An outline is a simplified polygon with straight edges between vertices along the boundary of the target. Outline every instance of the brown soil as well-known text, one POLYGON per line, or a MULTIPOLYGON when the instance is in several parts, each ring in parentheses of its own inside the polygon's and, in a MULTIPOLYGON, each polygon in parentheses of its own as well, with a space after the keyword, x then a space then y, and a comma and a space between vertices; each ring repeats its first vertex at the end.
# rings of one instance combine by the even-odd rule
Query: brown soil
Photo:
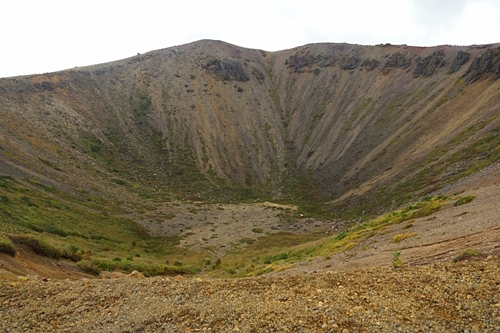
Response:
POLYGON ((16 248, 18 251, 15 257, 0 252, 0 279, 15 281, 19 281, 23 277, 32 277, 36 276, 45 278, 70 279, 90 278, 92 276, 85 274, 72 262, 68 260, 58 260, 38 255, 29 248, 27 246, 18 244, 16 248))

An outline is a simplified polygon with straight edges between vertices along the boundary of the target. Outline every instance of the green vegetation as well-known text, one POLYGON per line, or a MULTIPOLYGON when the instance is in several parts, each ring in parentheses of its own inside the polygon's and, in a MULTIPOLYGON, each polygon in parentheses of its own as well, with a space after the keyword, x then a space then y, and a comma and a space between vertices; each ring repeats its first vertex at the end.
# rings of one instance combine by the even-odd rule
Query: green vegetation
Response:
POLYGON ((14 245, 11 239, 10 239, 5 235, 1 233, 0 234, 0 252, 8 254, 12 256, 15 256, 16 252, 14 245))
POLYGON ((277 271, 287 267, 292 267, 294 262, 307 258, 312 258, 312 251, 307 248, 320 241, 324 237, 323 233, 303 235, 297 235, 282 232, 274 234, 262 236, 252 242, 249 242, 247 247, 243 249, 238 248, 228 252, 225 256, 223 262, 216 266, 214 270, 208 273, 214 276, 241 277, 258 275, 272 271, 277 271), (228 270, 232 270, 234 274, 228 274, 228 270))
MULTIPOLYGON (((172 272, 184 273, 195 272, 203 265, 203 256, 175 246, 180 242, 179 237, 153 237, 134 221, 100 212, 111 211, 115 203, 101 198, 94 200, 83 200, 34 181, 23 183, 8 177, 0 177, 0 196, 7 199, 0 200, 0 247, 3 252, 14 253, 16 244, 28 246, 38 254, 57 259, 65 258, 77 261, 83 259, 93 262, 100 270, 115 269, 126 271, 135 270, 147 271, 153 274, 168 274, 172 272), (165 260, 185 262, 182 270, 162 266, 165 260), (140 260, 137 256, 133 263, 126 261, 113 261, 114 258, 123 258, 135 256, 140 251, 140 260)), ((82 268, 89 266, 88 262, 80 264, 82 268)))
POLYGON ((453 259, 453 262, 457 262, 464 261, 477 257, 481 256, 484 254, 480 251, 471 249, 468 249, 453 259))
POLYGON ((427 197, 420 201, 405 208, 391 212, 369 221, 358 225, 349 230, 343 232, 334 237, 330 237, 324 245, 322 251, 328 250, 329 251, 336 252, 344 248, 350 244, 355 243, 359 240, 369 237, 382 232, 389 226, 422 217, 432 215, 440 209, 447 199, 445 196, 438 196, 434 197, 427 197))
POLYGON ((38 254, 55 259, 59 259, 65 255, 64 251, 60 249, 55 247, 46 241, 40 238, 38 238, 32 235, 26 234, 21 235, 12 235, 8 237, 15 243, 23 244, 29 247, 38 254))
POLYGON ((78 267, 84 272, 93 275, 98 276, 100 272, 100 269, 90 260, 83 260, 77 263, 78 267))
POLYGON ((393 251, 393 256, 392 263, 394 268, 398 268, 402 267, 403 262, 402 261, 400 257, 401 253, 400 251, 395 251, 394 253, 393 251))
POLYGON ((116 271, 116 270, 128 273, 135 271, 140 272, 146 276, 166 275, 193 274, 199 272, 200 268, 182 267, 182 263, 175 261, 173 266, 171 266, 160 264, 153 265, 141 263, 136 263, 129 258, 126 260, 114 261, 102 260, 83 260, 77 264, 82 270, 90 274, 97 275, 102 271, 116 271))
POLYGON ((414 237, 417 235, 417 232, 414 232, 412 233, 398 234, 393 237, 390 242, 393 243, 400 243, 404 240, 409 238, 414 237))
POLYGON ((470 202, 474 200, 475 198, 475 196, 473 195, 468 195, 470 196, 465 196, 460 198, 456 201, 454 202, 453 206, 459 206, 470 202))
POLYGON ((280 253, 280 254, 268 257, 264 259, 264 264, 270 264, 273 262, 281 260, 285 260, 288 259, 288 254, 286 253, 280 253))

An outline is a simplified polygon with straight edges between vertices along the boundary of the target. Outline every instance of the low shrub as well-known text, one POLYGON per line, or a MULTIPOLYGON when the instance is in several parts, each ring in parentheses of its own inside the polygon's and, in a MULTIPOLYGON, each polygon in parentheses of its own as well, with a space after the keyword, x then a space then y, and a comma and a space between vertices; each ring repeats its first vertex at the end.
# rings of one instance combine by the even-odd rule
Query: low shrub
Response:
POLYGON ((288 259, 288 254, 286 253, 280 253, 280 254, 273 256, 265 258, 264 263, 265 264, 270 264, 273 262, 280 260, 284 260, 288 259))
POLYGON ((15 256, 16 252, 13 242, 6 236, 2 234, 0 234, 0 252, 8 254, 12 256, 15 256))
POLYGON ((22 235, 10 235, 9 238, 15 243, 23 244, 29 247, 38 254, 55 259, 59 259, 65 255, 65 251, 55 247, 43 240, 35 237, 35 236, 27 234, 22 235))
POLYGON ((394 252, 393 253, 393 258, 392 263, 394 268, 399 268, 401 267, 403 263, 400 257, 401 253, 400 251, 396 251, 394 252))
POLYGON ((476 250, 468 249, 453 259, 453 262, 458 262, 467 260, 473 258, 478 257, 483 255, 484 254, 480 251, 476 250))
POLYGON ((393 237, 390 242, 393 243, 399 243, 408 238, 415 237, 417 234, 417 232, 414 232, 412 233, 398 234, 393 237))
POLYGON ((240 243, 248 244, 249 245, 254 243, 257 241, 254 239, 249 237, 245 237, 239 240, 240 243))
POLYGON ((83 260, 77 263, 77 264, 80 269, 84 272, 93 275, 98 276, 100 273, 100 268, 91 260, 83 260))
POLYGON ((468 195, 470 196, 465 196, 460 198, 456 201, 454 202, 453 206, 459 206, 470 202, 474 200, 475 198, 475 196, 473 195, 468 195))

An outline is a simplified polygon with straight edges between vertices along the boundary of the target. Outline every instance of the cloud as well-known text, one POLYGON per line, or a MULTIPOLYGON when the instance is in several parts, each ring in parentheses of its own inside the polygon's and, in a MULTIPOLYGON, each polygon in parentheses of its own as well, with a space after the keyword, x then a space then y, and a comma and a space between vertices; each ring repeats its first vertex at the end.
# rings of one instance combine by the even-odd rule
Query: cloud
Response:
POLYGON ((413 17, 416 27, 416 33, 420 35, 420 45, 457 44, 463 45, 491 43, 500 41, 499 33, 500 25, 500 3, 496 0, 443 0, 439 1, 431 0, 409 0, 414 12, 413 17))
POLYGON ((436 30, 454 25, 461 19, 464 14, 464 10, 467 4, 475 1, 467 0, 409 0, 410 3, 414 11, 413 16, 418 28, 431 31, 436 30))
POLYGON ((0 31, 6 32, 2 35, 2 61, 0 65, 0 76, 46 72, 116 60, 152 50, 188 43, 200 39, 215 39, 250 48, 256 48, 274 51, 316 42, 343 42, 369 45, 385 43, 427 46, 446 44, 478 44, 500 42, 500 0, 335 0, 255 0, 251 2, 236 2, 229 0, 210 0, 174 1, 144 0, 140 2, 129 0, 116 1, 106 0, 67 1, 63 0, 18 0, 5 2, 0 13, 0 31))

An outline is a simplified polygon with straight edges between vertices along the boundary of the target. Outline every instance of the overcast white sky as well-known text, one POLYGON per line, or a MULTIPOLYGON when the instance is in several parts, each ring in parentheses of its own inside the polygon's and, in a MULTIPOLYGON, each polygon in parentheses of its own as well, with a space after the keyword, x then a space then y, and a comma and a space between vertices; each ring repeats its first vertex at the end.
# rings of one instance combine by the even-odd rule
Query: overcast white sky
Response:
POLYGON ((124 0, 120 1, 106 0, 1 0, 0 11, 0 77, 48 72, 116 60, 153 50, 187 43, 201 39, 215 39, 250 48, 256 48, 272 51, 290 48, 313 42, 343 42, 370 45, 385 43, 430 46, 444 44, 470 45, 500 42, 500 0, 298 0, 250 1, 198 0, 186 1, 124 0))

